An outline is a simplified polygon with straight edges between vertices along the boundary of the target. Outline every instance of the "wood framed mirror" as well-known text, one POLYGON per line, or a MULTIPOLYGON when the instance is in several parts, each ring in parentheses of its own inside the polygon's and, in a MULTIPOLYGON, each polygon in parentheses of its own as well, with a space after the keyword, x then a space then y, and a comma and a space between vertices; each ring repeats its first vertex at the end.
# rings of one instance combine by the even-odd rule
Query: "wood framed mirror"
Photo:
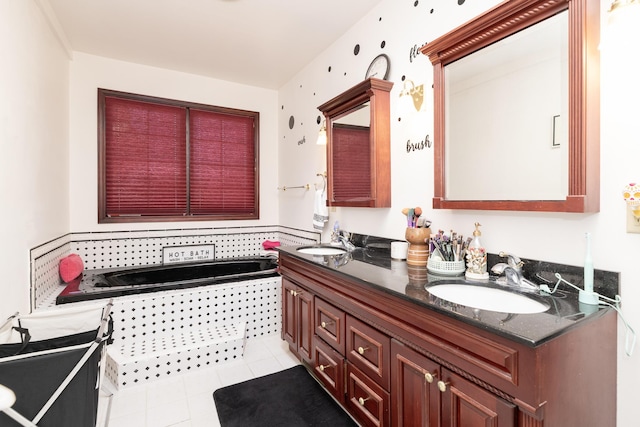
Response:
POLYGON ((599 85, 599 69, 600 5, 598 0, 508 0, 422 47, 419 51, 428 56, 433 65, 434 81, 434 208, 563 212, 599 212, 599 85), (523 80, 510 70, 526 67, 522 63, 546 63, 546 55, 559 57, 555 65, 559 80, 536 68, 527 70, 530 79, 518 86, 511 86, 512 81, 523 80), (564 39, 567 44, 541 48, 544 37, 560 43, 564 39), (539 107, 539 102, 555 98, 555 107, 539 107), (481 80, 492 81, 493 85, 478 89, 481 80), (498 50, 511 45, 510 53, 497 54, 498 50), (534 33, 529 39, 516 46, 528 33, 534 33), (474 99, 469 104, 459 105, 462 99, 474 99), (559 189, 546 189, 552 184, 559 184, 559 189), (499 62, 499 57, 505 57, 510 63, 499 62), (503 134, 493 134, 494 129, 504 130, 503 134), (559 31, 556 37, 543 36, 559 31), (537 96, 538 100, 528 99, 528 95, 537 96), (536 153, 551 153, 538 158, 536 153), (485 67, 464 69, 466 62, 471 67, 485 67), (474 121, 480 123, 476 129, 472 127, 474 121), (484 184, 478 177, 488 178, 484 184), (476 98, 467 94, 476 91, 476 98), (530 169, 529 175, 519 173, 530 169), (520 57, 519 50, 527 53, 520 57))
POLYGON ((378 208, 391 206, 390 145, 390 91, 393 86, 392 82, 374 78, 369 78, 318 107, 325 117, 327 130, 327 206, 369 207, 378 208))

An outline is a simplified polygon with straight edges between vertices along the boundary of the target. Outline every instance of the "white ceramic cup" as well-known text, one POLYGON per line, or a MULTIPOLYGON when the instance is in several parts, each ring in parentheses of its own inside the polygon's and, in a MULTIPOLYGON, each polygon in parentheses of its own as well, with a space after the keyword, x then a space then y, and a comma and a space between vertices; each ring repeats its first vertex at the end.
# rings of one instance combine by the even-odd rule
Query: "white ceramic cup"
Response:
POLYGON ((408 248, 408 242, 404 241, 395 241, 391 243, 391 258, 395 260, 406 260, 407 256, 408 248))

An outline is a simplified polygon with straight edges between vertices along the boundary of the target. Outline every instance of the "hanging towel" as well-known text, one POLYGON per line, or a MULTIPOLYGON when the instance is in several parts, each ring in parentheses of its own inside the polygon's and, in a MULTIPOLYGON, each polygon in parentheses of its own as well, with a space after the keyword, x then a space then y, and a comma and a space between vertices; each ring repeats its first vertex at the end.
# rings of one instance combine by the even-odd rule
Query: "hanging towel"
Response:
POLYGON ((315 192, 314 204, 313 225, 314 229, 319 230, 323 230, 325 223, 328 222, 329 214, 325 199, 325 189, 320 189, 315 192))

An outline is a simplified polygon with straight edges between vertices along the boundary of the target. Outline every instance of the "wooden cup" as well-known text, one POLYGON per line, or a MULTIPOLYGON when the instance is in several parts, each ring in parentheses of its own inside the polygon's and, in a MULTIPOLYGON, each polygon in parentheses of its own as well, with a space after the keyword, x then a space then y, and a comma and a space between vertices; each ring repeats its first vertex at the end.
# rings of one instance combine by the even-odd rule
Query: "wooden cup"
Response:
POLYGON ((426 266, 427 264, 429 253, 429 247, 428 242, 431 232, 430 228, 407 228, 405 234, 405 238, 409 243, 407 255, 407 264, 415 266, 426 266))

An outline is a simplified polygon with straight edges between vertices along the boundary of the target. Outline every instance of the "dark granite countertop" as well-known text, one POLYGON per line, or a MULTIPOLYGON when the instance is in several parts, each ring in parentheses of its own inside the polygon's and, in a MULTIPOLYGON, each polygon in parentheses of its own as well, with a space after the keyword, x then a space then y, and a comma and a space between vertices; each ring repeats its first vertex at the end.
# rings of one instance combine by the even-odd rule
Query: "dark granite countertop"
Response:
MULTIPOLYGON (((577 291, 572 291, 570 287, 561 284, 553 295, 536 295, 533 297, 544 302, 551 308, 544 312, 529 314, 512 314, 506 306, 504 312, 481 310, 453 303, 436 297, 429 292, 429 287, 445 280, 457 279, 464 282, 464 276, 450 277, 432 275, 425 267, 408 266, 406 262, 392 260, 386 248, 358 248, 349 254, 332 256, 310 255, 299 252, 293 247, 279 247, 280 252, 317 265, 321 269, 325 269, 347 278, 417 304, 427 310, 432 310, 490 332, 531 347, 535 347, 554 338, 567 331, 601 315, 612 309, 579 303, 577 291)), ((563 268, 554 264, 545 263, 548 276, 553 271, 563 268)), ((608 283, 615 274, 615 291, 617 291, 617 273, 605 275, 608 283)), ((602 283, 595 283, 595 290, 603 294, 602 283)), ((475 282, 482 286, 492 286, 492 282, 488 283, 475 282)), ((596 273, 596 282, 603 275, 596 273)), ((572 275, 577 276, 575 270, 572 275)))

